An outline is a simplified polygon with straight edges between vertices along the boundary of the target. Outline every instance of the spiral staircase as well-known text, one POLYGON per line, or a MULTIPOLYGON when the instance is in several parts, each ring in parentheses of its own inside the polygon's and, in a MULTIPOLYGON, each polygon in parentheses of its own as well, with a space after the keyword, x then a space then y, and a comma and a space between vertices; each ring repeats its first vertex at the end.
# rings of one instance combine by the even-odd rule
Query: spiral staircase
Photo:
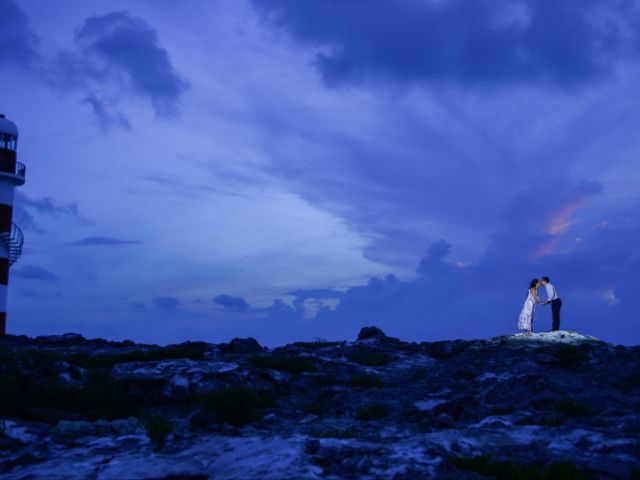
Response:
POLYGON ((14 264, 20 257, 22 252, 22 248, 24 241, 24 236, 22 230, 13 222, 10 231, 0 233, 0 238, 6 250, 10 266, 14 264))

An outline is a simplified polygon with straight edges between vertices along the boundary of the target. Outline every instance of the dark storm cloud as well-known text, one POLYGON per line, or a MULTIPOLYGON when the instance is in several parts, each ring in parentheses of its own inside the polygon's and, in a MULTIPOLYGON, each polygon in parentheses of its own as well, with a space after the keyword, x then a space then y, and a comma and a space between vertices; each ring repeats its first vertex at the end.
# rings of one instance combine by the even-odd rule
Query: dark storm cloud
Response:
POLYGON ((640 10, 636 2, 617 0, 605 3, 593 0, 524 0, 516 2, 509 0, 479 0, 470 2, 465 0, 406 0, 399 2, 380 0, 324 0, 309 2, 294 0, 252 0, 253 4, 274 24, 288 32, 295 40, 318 49, 315 64, 327 84, 340 84, 371 80, 389 79, 413 82, 439 80, 469 83, 482 82, 491 83, 536 82, 564 86, 579 84, 606 73, 616 60, 637 57, 640 46, 640 10))
POLYGON ((38 52, 39 40, 37 36, 31 29, 28 18, 15 2, 11 0, 0 0, 0 20, 1 24, 0 33, 0 66, 7 66, 12 65, 29 68, 33 66, 38 60, 39 56, 38 52))
POLYGON ((126 86, 135 94, 148 98, 159 115, 174 115, 177 110, 177 102, 187 87, 186 83, 175 70, 165 49, 160 46, 156 31, 142 19, 123 11, 89 17, 76 33, 75 39, 79 49, 78 58, 61 55, 59 67, 64 75, 70 79, 85 76, 78 81, 90 79, 95 82, 103 81, 107 82, 116 81, 126 86))
POLYGON ((124 240, 110 237, 100 236, 91 236, 76 241, 71 244, 77 246, 116 246, 132 244, 139 244, 142 242, 135 240, 124 240))
POLYGON ((40 53, 38 36, 31 31, 28 18, 16 4, 9 0, 0 0, 0 17, 2 24, 0 31, 0 47, 3 53, 0 57, 0 66, 13 64, 35 71, 37 79, 62 90, 82 92, 84 97, 83 102, 90 106, 102 130, 114 127, 130 128, 130 121, 117 109, 124 92, 148 99, 158 115, 172 117, 177 114, 179 99, 188 87, 187 82, 178 74, 170 60, 167 50, 161 46, 155 29, 142 19, 124 11, 91 16, 76 30, 75 39, 76 49, 55 51, 52 58, 40 53), (108 100, 96 92, 112 91, 108 100))
POLYGON ((47 281, 49 282, 54 281, 58 278, 55 274, 44 268, 39 266, 33 265, 26 265, 16 269, 11 270, 11 275, 19 277, 25 279, 30 280, 47 281))
POLYGON ((226 309, 230 310, 241 311, 247 310, 249 306, 248 302, 244 298, 240 297, 235 297, 225 294, 221 294, 216 296, 213 300, 215 304, 220 305, 226 309))
POLYGON ((157 308, 164 309, 173 309, 181 305, 181 301, 177 298, 169 296, 158 296, 154 298, 154 303, 157 308))

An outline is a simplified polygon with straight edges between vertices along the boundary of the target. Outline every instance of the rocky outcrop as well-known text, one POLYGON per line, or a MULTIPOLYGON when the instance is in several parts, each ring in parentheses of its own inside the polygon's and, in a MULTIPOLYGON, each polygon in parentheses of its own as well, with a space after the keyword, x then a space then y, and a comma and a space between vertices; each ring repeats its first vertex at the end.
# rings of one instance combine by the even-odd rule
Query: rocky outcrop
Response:
POLYGON ((368 478, 411 479, 434 478, 636 478, 640 473, 637 460, 640 456, 640 348, 614 346, 572 331, 505 336, 473 341, 405 342, 389 337, 376 327, 364 327, 354 342, 300 342, 273 349, 264 348, 254 339, 235 339, 220 345, 192 342, 164 347, 98 339, 92 340, 73 334, 35 338, 6 336, 0 339, 0 477, 5 478, 270 478, 368 478))
POLYGON ((225 353, 252 353, 259 352, 263 350, 263 348, 255 338, 251 337, 246 338, 234 338, 228 343, 220 345, 220 350, 225 353))
POLYGON ((377 327, 373 326, 363 327, 360 331, 358 335, 357 340, 366 340, 374 338, 385 338, 386 336, 382 330, 377 327))

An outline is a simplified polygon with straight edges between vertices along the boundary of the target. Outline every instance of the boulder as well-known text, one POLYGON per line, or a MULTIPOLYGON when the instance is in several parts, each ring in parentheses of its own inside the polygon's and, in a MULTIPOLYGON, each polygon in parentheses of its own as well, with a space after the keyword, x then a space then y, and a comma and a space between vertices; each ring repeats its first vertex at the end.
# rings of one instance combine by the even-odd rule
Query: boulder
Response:
POLYGON ((84 421, 77 421, 61 420, 52 430, 52 434, 62 437, 75 437, 73 438, 95 435, 96 433, 96 428, 92 423, 84 421))
POLYGON ((374 326, 370 326, 366 327, 363 327, 360 331, 357 338, 358 341, 371 339, 374 338, 385 338, 386 336, 383 331, 379 328, 374 326))
POLYGON ((272 423, 277 421, 278 419, 277 415, 274 413, 268 413, 261 419, 265 422, 272 423))
POLYGON ((133 417, 129 417, 126 419, 116 419, 111 422, 111 427, 117 435, 129 435, 142 432, 142 425, 137 418, 133 417))
POLYGON ((263 348, 256 339, 252 337, 246 338, 234 338, 228 343, 220 345, 220 350, 224 353, 250 353, 259 352, 263 350, 263 348))

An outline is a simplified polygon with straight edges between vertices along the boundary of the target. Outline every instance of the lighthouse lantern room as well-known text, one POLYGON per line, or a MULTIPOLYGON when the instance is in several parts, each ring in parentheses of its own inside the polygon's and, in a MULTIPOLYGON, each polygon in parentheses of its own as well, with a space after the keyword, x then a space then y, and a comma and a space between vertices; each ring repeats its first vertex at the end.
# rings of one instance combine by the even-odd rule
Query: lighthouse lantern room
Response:
POLYGON ((17 161, 17 152, 18 130, 16 125, 0 113, 0 336, 6 333, 7 292, 10 266, 17 261, 21 254, 23 239, 22 231, 12 222, 14 197, 14 187, 25 184, 25 165, 17 161))

